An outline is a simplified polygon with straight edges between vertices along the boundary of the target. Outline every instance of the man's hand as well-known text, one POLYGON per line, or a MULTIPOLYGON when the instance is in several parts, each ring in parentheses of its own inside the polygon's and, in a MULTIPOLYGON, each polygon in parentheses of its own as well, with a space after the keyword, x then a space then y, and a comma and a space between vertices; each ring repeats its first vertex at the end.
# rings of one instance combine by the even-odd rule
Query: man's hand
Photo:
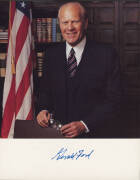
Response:
POLYGON ((48 123, 50 119, 50 113, 46 110, 42 110, 42 112, 41 110, 37 116, 37 121, 40 126, 44 127, 48 127, 48 123))
POLYGON ((72 122, 63 126, 62 127, 60 130, 63 135, 68 138, 72 138, 77 136, 83 133, 83 131, 84 133, 86 129, 82 122, 78 121, 74 121, 76 122, 72 122))

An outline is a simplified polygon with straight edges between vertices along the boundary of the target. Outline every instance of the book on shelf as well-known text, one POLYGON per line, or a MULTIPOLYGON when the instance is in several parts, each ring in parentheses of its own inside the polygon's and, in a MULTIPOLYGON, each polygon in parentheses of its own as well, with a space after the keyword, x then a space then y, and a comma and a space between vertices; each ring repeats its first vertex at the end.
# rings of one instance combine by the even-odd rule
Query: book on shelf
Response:
POLYGON ((44 57, 45 53, 43 52, 37 52, 37 61, 36 68, 38 77, 42 77, 43 69, 43 65, 44 57))
POLYGON ((48 42, 52 42, 52 18, 47 18, 47 32, 48 42))
POLYGON ((57 18, 56 25, 56 42, 61 42, 62 38, 60 29, 59 24, 59 20, 57 18))
POLYGON ((42 40, 41 38, 42 42, 47 42, 47 38, 48 34, 47 29, 47 18, 42 18, 41 21, 41 32, 42 40))
POLYGON ((5 77, 6 71, 6 53, 0 53, 0 77, 5 77))
POLYGON ((52 18, 52 42, 56 42, 56 28, 57 18, 52 18))
POLYGON ((38 42, 42 42, 42 22, 41 18, 37 18, 36 21, 36 28, 37 40, 38 42))

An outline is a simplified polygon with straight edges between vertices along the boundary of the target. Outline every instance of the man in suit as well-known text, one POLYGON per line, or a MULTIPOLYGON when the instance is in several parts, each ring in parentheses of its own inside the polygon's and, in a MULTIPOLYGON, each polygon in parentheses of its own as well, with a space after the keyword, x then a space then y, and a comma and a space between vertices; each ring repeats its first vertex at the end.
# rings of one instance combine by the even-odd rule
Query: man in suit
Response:
POLYGON ((55 116, 63 125, 60 130, 63 135, 68 138, 79 137, 115 137, 117 132, 119 132, 119 120, 116 113, 119 111, 120 97, 120 77, 119 62, 115 52, 112 48, 104 45, 100 45, 89 41, 86 36, 86 32, 88 24, 87 14, 85 9, 79 2, 70 2, 61 6, 58 13, 59 22, 62 36, 67 41, 52 48, 47 49, 46 54, 46 60, 43 67, 43 75, 40 92, 39 103, 39 112, 37 116, 37 123, 43 127, 48 127, 48 123, 50 118, 50 113, 55 111, 55 116))

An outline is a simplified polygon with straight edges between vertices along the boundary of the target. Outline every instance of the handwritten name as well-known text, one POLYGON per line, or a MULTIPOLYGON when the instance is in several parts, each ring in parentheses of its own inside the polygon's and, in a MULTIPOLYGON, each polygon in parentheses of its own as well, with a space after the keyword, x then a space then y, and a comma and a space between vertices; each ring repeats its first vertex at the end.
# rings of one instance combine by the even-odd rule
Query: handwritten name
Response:
POLYGON ((68 153, 68 149, 66 148, 61 148, 57 153, 56 155, 51 158, 51 160, 55 160, 53 159, 57 160, 61 160, 62 159, 67 160, 68 159, 77 160, 81 158, 85 158, 90 159, 91 155, 93 154, 94 150, 92 150, 88 153, 83 152, 86 151, 82 149, 77 151, 78 152, 74 152, 70 154, 68 153))

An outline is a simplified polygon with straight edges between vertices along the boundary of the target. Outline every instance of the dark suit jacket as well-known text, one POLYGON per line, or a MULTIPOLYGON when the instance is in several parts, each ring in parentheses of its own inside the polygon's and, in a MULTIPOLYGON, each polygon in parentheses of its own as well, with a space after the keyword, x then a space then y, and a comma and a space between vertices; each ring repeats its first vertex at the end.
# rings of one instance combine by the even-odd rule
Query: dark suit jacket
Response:
POLYGON ((62 124, 68 123, 70 121, 76 121, 83 120, 90 130, 90 133, 84 134, 80 137, 118 137, 120 125, 119 121, 119 117, 117 115, 119 111, 120 99, 121 92, 120 85, 120 76, 119 61, 116 54, 114 50, 108 46, 102 45, 87 41, 82 57, 82 58, 77 70, 74 81, 74 87, 72 90, 72 113, 71 118, 67 117, 67 88, 66 65, 66 47, 65 43, 60 44, 56 47, 52 48, 46 50, 46 58, 44 64, 43 76, 41 84, 39 102, 39 111, 45 109, 55 112, 56 119, 62 122, 62 124))

